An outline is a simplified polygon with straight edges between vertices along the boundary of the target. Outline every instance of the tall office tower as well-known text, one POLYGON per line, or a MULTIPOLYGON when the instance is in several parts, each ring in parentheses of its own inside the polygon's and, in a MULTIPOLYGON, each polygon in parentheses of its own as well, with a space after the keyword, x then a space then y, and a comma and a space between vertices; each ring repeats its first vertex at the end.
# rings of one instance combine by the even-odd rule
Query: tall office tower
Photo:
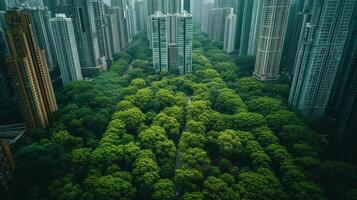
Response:
POLYGON ((280 63, 284 40, 290 4, 290 0, 264 0, 262 10, 262 17, 261 28, 259 32, 258 46, 256 60, 255 69, 253 75, 259 80, 264 81, 275 80, 279 78, 279 73, 280 63))
POLYGON ((125 19, 125 11, 123 8, 119 7, 111 7, 109 10, 110 13, 115 15, 117 20, 119 33, 120 49, 127 49, 127 48, 129 44, 129 33, 127 27, 127 22, 125 19))
POLYGON ((52 17, 53 17, 55 13, 58 13, 58 9, 57 9, 59 5, 61 0, 45 0, 43 1, 44 5, 45 6, 51 11, 52 17))
MULTIPOLYGON (((230 7, 236 8, 237 0, 215 0, 215 7, 219 8, 230 7)), ((252 0, 248 0, 250 1, 252 0)))
POLYGON ((248 44, 247 55, 255 56, 257 51, 259 34, 260 27, 261 21, 261 17, 263 2, 263 0, 254 0, 253 8, 252 12, 252 16, 251 21, 249 39, 248 44))
POLYGON ((212 8, 209 14, 209 23, 210 21, 208 28, 208 37, 214 41, 214 42, 223 43, 224 41, 224 34, 226 17, 227 17, 228 8, 212 8))
POLYGON ((94 10, 92 5, 89 1, 85 0, 77 0, 73 1, 61 2, 57 8, 58 12, 66 14, 66 16, 73 19, 73 23, 76 39, 82 73, 83 77, 87 77, 99 72, 106 70, 107 65, 106 63, 106 59, 104 56, 100 56, 98 41, 98 37, 95 24, 94 15, 94 10))
POLYGON ((146 6, 144 0, 138 0, 135 2, 136 20, 137 30, 140 32, 146 32, 147 30, 147 15, 148 17, 146 6))
POLYGON ((72 20, 71 18, 66 18, 65 14, 56 14, 56 18, 50 19, 50 22, 54 38, 56 50, 57 55, 61 74, 63 83, 67 83, 71 81, 78 80, 82 80, 82 76, 79 59, 77 48, 72 20))
POLYGON ((94 13, 94 17, 95 25, 98 41, 99 52, 101 57, 105 57, 108 61, 112 60, 112 53, 110 47, 110 36, 107 18, 106 19, 105 12, 105 5, 103 1, 104 0, 90 0, 89 3, 92 4, 94 13))
POLYGON ((36 44, 32 27, 30 20, 27 14, 20 11, 8 11, 6 14, 6 20, 8 27, 8 35, 10 54, 8 61, 9 69, 9 73, 15 86, 15 90, 17 94, 21 111, 27 127, 30 130, 38 126, 45 127, 49 125, 49 119, 57 109, 57 105, 44 53, 36 44))
POLYGON ((304 35, 303 34, 303 26, 311 20, 311 16, 312 0, 300 0, 297 5, 293 5, 297 8, 294 8, 293 15, 295 12, 294 18, 292 18, 291 22, 292 26, 290 30, 290 32, 287 32, 285 40, 284 48, 284 52, 286 52, 285 56, 283 57, 286 68, 286 71, 289 77, 292 77, 294 72, 294 64, 297 54, 299 43, 299 42, 304 35))
POLYGON ((168 38, 168 42, 169 44, 174 43, 172 44, 177 44, 177 36, 178 26, 177 21, 178 23, 178 18, 179 14, 167 14, 167 24, 168 38))
POLYGON ((183 12, 182 14, 178 16, 177 21, 177 31, 178 59, 178 68, 181 74, 193 73, 192 72, 192 55, 193 33, 193 24, 192 15, 188 14, 187 12, 183 12))
POLYGON ((159 72, 168 71, 168 55, 167 28, 167 15, 163 14, 159 12, 151 16, 151 20, 152 40, 153 64, 153 67, 156 72, 159 72))
POLYGON ((357 150, 357 86, 357 37, 356 39, 357 31, 357 7, 355 4, 355 9, 351 25, 349 34, 347 38, 345 47, 337 73, 336 78, 330 99, 330 104, 337 119, 337 132, 335 142, 340 158, 354 162, 356 162, 355 157, 357 150))
POLYGON ((210 21, 209 20, 209 15, 212 8, 213 10, 214 4, 214 0, 206 0, 203 5, 202 10, 202 18, 201 31, 207 34, 208 33, 208 29, 210 21))
POLYGON ((110 45, 112 54, 116 54, 116 53, 120 52, 120 43, 119 30, 119 26, 117 18, 118 17, 114 14, 107 14, 107 17, 109 29, 110 38, 109 36, 111 47, 110 45))
POLYGON ((245 1, 244 6, 243 13, 242 26, 240 42, 239 55, 247 55, 250 38, 252 19, 253 9, 253 5, 254 1, 253 0, 247 1, 245 1))
POLYGON ((233 9, 234 8, 230 8, 229 11, 229 13, 226 19, 225 24, 223 50, 229 53, 233 52, 235 49, 235 36, 236 32, 237 16, 234 14, 233 9))
POLYGON ((168 45, 168 64, 171 72, 172 71, 178 70, 178 45, 174 43, 172 43, 168 45))
POLYGON ((235 46, 237 50, 238 49, 240 48, 241 36, 243 23, 244 7, 245 0, 237 0, 235 10, 235 12, 237 16, 237 23, 236 38, 236 42, 235 46))
MULTIPOLYGON (((10 148, 8 144, 1 140, 0 139, 0 191, 2 195, 7 193, 4 192, 9 189, 9 183, 11 179, 11 174, 12 172, 15 168, 15 162, 12 156, 12 154, 10 148), (2 188, 3 190, 2 192, 1 190, 2 188)), ((6 198, 3 196, 2 196, 2 197, 6 198)))
POLYGON ((6 63, 6 59, 8 58, 10 54, 7 41, 6 34, 0 22, 0 50, 1 48, 0 55, 0 99, 5 98, 12 96, 11 84, 9 79, 8 68, 6 63))
POLYGON ((130 37, 129 44, 137 34, 138 33, 137 29, 137 25, 136 22, 137 22, 136 18, 136 14, 134 6, 132 7, 127 7, 125 10, 127 14, 126 13, 127 18, 126 19, 129 32, 130 36, 130 37))
POLYGON ((182 0, 169 0, 169 13, 172 14, 181 13, 183 10, 183 5, 181 4, 183 4, 182 0))
POLYGON ((298 110, 307 115, 318 116, 323 115, 329 98, 336 74, 340 62, 348 32, 353 9, 356 3, 356 0, 347 0, 343 1, 337 0, 313 1, 312 15, 311 22, 304 25, 304 36, 300 42, 297 56, 295 64, 295 70, 289 97, 289 102, 293 108, 298 110))
POLYGON ((27 8, 23 11, 25 12, 29 15, 35 36, 35 40, 40 49, 44 49, 45 51, 46 60, 49 70, 52 71, 57 65, 56 55, 55 50, 53 38, 50 28, 49 20, 51 17, 51 13, 47 8, 43 7, 39 7, 37 8, 27 8))
POLYGON ((44 3, 43 0, 26 0, 25 3, 26 4, 30 7, 44 7, 44 3))
POLYGON ((202 13, 203 9, 202 11, 203 4, 205 0, 193 0, 189 3, 191 3, 190 7, 192 16, 193 18, 193 22, 197 24, 201 24, 202 22, 202 13))
POLYGON ((19 4, 18 0, 1 0, 0 3, 0 10, 3 10, 4 11, 8 9, 9 8, 14 8, 19 7, 20 4, 19 4))
POLYGON ((191 7, 190 9, 191 3, 192 0, 183 0, 183 5, 184 3, 183 8, 183 9, 188 12, 191 13, 191 7))

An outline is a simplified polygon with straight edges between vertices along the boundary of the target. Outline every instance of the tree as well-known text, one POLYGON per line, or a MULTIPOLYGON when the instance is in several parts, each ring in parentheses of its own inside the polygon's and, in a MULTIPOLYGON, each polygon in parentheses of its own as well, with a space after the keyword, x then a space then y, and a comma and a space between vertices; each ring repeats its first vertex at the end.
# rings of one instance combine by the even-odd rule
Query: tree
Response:
POLYGON ((176 175, 175 173, 174 181, 175 185, 179 188, 181 192, 191 192, 198 191, 199 187, 202 183, 204 177, 203 176, 201 172, 195 169, 192 169, 186 168, 184 169, 180 169, 176 170, 176 175))
POLYGON ((230 90, 223 90, 219 95, 217 98, 215 106, 217 110, 226 113, 231 114, 235 114, 246 111, 247 110, 245 105, 240 97, 236 94, 230 90))
POLYGON ((239 200, 240 198, 239 193, 235 192, 233 189, 229 187, 227 183, 220 179, 215 177, 208 177, 204 182, 204 188, 202 192, 206 200, 239 200))
POLYGON ((199 148, 203 148, 206 140, 205 136, 201 134, 194 134, 190 132, 184 132, 181 137, 180 140, 179 145, 179 149, 184 152, 188 149, 191 148, 195 148, 195 147, 199 148))
POLYGON ((150 192, 152 189, 154 184, 158 181, 160 177, 159 172, 160 170, 156 162, 156 161, 151 158, 147 157, 139 157, 136 161, 134 165, 133 174, 136 179, 136 181, 145 193, 146 192, 150 192))
POLYGON ((265 116, 273 113, 278 111, 284 107, 282 107, 282 103, 280 100, 268 97, 258 97, 247 102, 248 107, 250 112, 256 112, 265 116))
POLYGON ((162 112, 155 117, 155 118, 153 122, 153 125, 158 126, 165 128, 168 137, 173 138, 178 138, 180 129, 180 125, 176 119, 176 118, 168 116, 162 112))
POLYGON ((49 193, 49 197, 52 199, 57 200, 80 200, 84 199, 83 194, 81 187, 77 184, 73 182, 73 175, 69 174, 64 177, 64 178, 53 181, 51 185, 47 188, 47 192, 49 193))
POLYGON ((202 193, 198 192, 193 192, 191 193, 184 193, 182 197, 181 196, 180 200, 204 200, 204 197, 202 193))
POLYGON ((225 131, 219 132, 218 138, 217 139, 217 143, 221 152, 224 154, 238 154, 242 149, 242 145, 239 137, 237 132, 233 130, 227 130, 225 131))
POLYGON ((183 163, 183 167, 188 167, 198 169, 202 169, 200 170, 207 168, 210 163, 210 161, 208 157, 207 152, 202 149, 198 148, 190 148, 185 152, 183 153, 182 158, 183 163))
POLYGON ((291 189, 290 193, 291 199, 298 200, 302 199, 311 200, 324 200, 326 199, 324 196, 323 192, 320 187, 315 184, 311 182, 297 182, 299 183, 294 183, 291 189))
POLYGON ((168 90, 164 89, 160 89, 155 95, 155 101, 157 105, 156 106, 156 110, 159 111, 163 110, 164 109, 173 105, 175 101, 175 98, 172 92, 168 90))
POLYGON ((174 185, 172 181, 167 179, 160 179, 154 186, 153 200, 174 200, 176 196, 175 193, 174 189, 174 185))
POLYGON ((126 129, 130 132, 134 133, 134 135, 140 126, 145 120, 145 116, 138 107, 134 107, 127 110, 114 113, 113 118, 114 119, 118 119, 126 123, 126 129))
POLYGON ((232 116, 233 125, 235 130, 237 130, 250 131, 251 129, 263 126, 267 123, 266 122, 264 118, 261 114, 255 113, 245 112, 241 112, 243 113, 236 114, 232 116))

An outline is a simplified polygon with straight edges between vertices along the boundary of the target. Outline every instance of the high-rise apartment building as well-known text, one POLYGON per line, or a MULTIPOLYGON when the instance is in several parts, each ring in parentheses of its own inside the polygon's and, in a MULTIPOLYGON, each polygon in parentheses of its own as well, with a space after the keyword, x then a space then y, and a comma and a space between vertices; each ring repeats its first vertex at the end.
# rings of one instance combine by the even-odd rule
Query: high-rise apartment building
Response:
POLYGON ((178 16, 177 21, 177 35, 178 57, 178 68, 180 72, 180 74, 183 74, 192 73, 192 55, 193 33, 193 24, 192 15, 191 15, 184 11, 183 13, 178 16))
POLYGON ((156 72, 159 72, 168 71, 168 45, 167 20, 167 15, 157 12, 156 14, 152 15, 151 16, 151 20, 152 40, 151 38, 152 43, 153 63, 153 67, 156 72))
POLYGON ((202 22, 202 20, 203 4, 205 0, 191 0, 191 2, 189 3, 191 3, 190 7, 193 19, 193 22, 197 24, 201 24, 202 22))
POLYGON ((71 18, 66 18, 65 14, 56 14, 56 17, 50 20, 51 27, 53 32, 57 56, 63 83, 67 83, 71 81, 78 80, 82 80, 82 76, 79 59, 77 47, 72 20, 71 18))
POLYGON ((35 40, 39 47, 40 48, 45 50, 46 61, 49 69, 51 72, 57 65, 57 63, 55 50, 53 38, 50 28, 49 21, 51 17, 51 12, 45 7, 27 7, 23 10, 29 15, 34 33, 36 37, 35 36, 35 40))
POLYGON ((0 99, 5 98, 12 96, 11 84, 9 79, 7 63, 6 64, 6 59, 9 57, 10 53, 8 47, 8 45, 5 31, 0 22, 0 50, 1 48, 0 55, 0 99))
POLYGON ((98 41, 99 52, 101 57, 105 57, 108 61, 112 60, 113 55, 112 54, 111 49, 109 27, 107 19, 105 13, 105 5, 103 1, 104 0, 89 0, 89 3, 92 5, 93 9, 95 26, 97 35, 98 41))
POLYGON ((337 73, 333 89, 331 93, 330 102, 330 106, 337 120, 337 132, 334 143, 335 143, 340 158, 354 162, 356 162, 355 158, 357 151, 357 80, 357 37, 356 39, 357 31, 357 7, 355 4, 355 9, 350 28, 349 34, 347 38, 345 47, 337 73))
POLYGON ((203 3, 202 10, 202 16, 201 31, 207 34, 208 33, 208 29, 210 21, 209 20, 209 15, 212 8, 213 10, 214 6, 214 0, 207 0, 203 3))
POLYGON ((252 12, 252 15, 250 28, 249 39, 248 44, 247 55, 255 56, 257 52, 259 35, 261 20, 262 12, 263 0, 254 0, 252 12))
POLYGON ((351 19, 353 9, 356 3, 356 0, 317 0, 313 2, 312 15, 310 22, 304 25, 303 36, 299 43, 298 54, 295 62, 294 75, 290 92, 289 102, 293 108, 298 110, 302 113, 307 115, 318 116, 323 115, 327 105, 338 67, 339 67, 347 36, 350 28, 349 24, 351 19))
MULTIPOLYGON (((253 7, 254 1, 252 0, 248 1, 245 1, 244 5, 243 14, 242 25, 240 43, 239 51, 239 55, 247 55, 250 38, 251 28, 252 23, 253 7)), ((258 13, 253 13, 256 14, 258 13)))
POLYGON ((233 11, 233 8, 229 8, 229 13, 226 19, 225 24, 224 37, 223 50, 229 53, 233 52, 235 49, 235 41, 237 18, 233 11))
POLYGON ((140 32, 146 32, 147 30, 147 18, 148 14, 147 11, 147 5, 145 1, 143 0, 138 0, 136 1, 135 2, 136 20, 137 30, 140 32))
POLYGON ((69 1, 61 2, 57 7, 58 12, 66 14, 66 16, 73 19, 73 23, 76 39, 82 73, 85 78, 99 72, 106 70, 107 66, 106 60, 105 56, 100 55, 98 40, 98 36, 96 28, 95 21, 93 5, 90 1, 84 0, 78 0, 74 1, 69 1))
POLYGON ((119 30, 119 25, 118 20, 116 15, 112 13, 110 13, 110 9, 108 9, 107 19, 110 37, 109 36, 110 41, 110 45, 111 51, 113 55, 119 52, 120 52, 120 47, 119 30))
POLYGON ((263 0, 261 27, 259 33, 258 45, 257 52, 255 68, 253 76, 262 81, 276 80, 279 76, 280 63, 287 23, 290 4, 290 0, 263 0))
POLYGON ((30 130, 38 126, 45 127, 49 125, 49 119, 57 109, 57 105, 44 53, 37 45, 35 41, 33 30, 29 16, 25 13, 20 11, 8 11, 5 16, 8 27, 8 43, 10 51, 10 56, 8 59, 9 73, 15 86, 15 88, 21 111, 27 127, 30 130))
POLYGON ((229 8, 212 8, 209 14, 209 22, 210 22, 208 26, 208 37, 214 41, 214 42, 223 43, 224 39, 225 25, 227 15, 229 8))

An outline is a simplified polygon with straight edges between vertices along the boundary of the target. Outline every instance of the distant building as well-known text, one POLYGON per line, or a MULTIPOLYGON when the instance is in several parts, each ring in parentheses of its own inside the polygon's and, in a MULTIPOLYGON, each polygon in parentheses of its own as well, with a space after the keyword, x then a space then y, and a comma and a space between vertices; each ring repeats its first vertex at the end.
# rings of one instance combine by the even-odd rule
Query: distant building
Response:
POLYGON ((250 28, 249 39, 248 44, 247 55, 255 56, 257 52, 258 45, 259 33, 261 25, 261 23, 263 0, 254 0, 253 8, 252 13, 251 23, 250 28))
POLYGON ((229 53, 233 52, 235 49, 235 38, 236 32, 237 16, 234 14, 233 9, 234 8, 230 8, 230 10, 225 22, 225 30, 224 37, 223 50, 229 53))
POLYGON ((58 12, 66 14, 66 16, 73 19, 73 23, 76 39, 80 62, 81 66, 82 74, 85 78, 86 77, 90 76, 102 71, 106 70, 107 66, 106 60, 105 56, 100 55, 98 40, 98 36, 95 24, 95 19, 93 6, 91 1, 83 0, 78 0, 72 1, 61 2, 57 7, 58 12))
POLYGON ((192 72, 192 55, 193 33, 193 24, 192 15, 191 15, 186 12, 184 12, 178 16, 177 21, 177 31, 178 59, 178 67, 181 74, 193 73, 192 72))
POLYGON ((119 24, 116 15, 110 12, 110 9, 108 9, 108 13, 109 12, 106 16, 107 18, 109 31, 110 47, 111 51, 113 55, 119 52, 120 52, 121 48, 120 45, 119 28, 119 24))
POLYGON ((6 34, 4 30, 1 26, 1 22, 0 25, 0 50, 1 48, 0 55, 0 99, 5 98, 11 97, 13 93, 12 94, 11 81, 9 80, 8 67, 6 61, 10 54, 7 41, 6 34))
POLYGON ((168 45, 167 20, 167 16, 159 12, 151 16, 151 26, 152 34, 151 39, 152 43, 153 63, 153 67, 156 72, 168 71, 168 45))
POLYGON ((140 32, 146 32, 147 30, 147 19, 148 13, 147 15, 147 10, 146 6, 147 6, 144 1, 145 0, 138 0, 135 2, 136 20, 137 30, 140 32))
POLYGON ((15 86, 15 89, 23 117, 29 130, 32 130, 36 127, 47 127, 49 124, 49 119, 56 110, 57 112, 57 105, 48 69, 44 52, 36 44, 29 16, 25 13, 20 11, 8 11, 6 14, 6 20, 8 27, 8 35, 10 54, 8 61, 9 73, 15 86))
POLYGON ((78 80, 82 80, 82 76, 79 59, 77 47, 72 20, 71 18, 66 18, 65 14, 56 14, 56 17, 50 20, 50 23, 52 28, 55 44, 59 65, 63 83, 67 83, 71 81, 78 80))
POLYGON ((215 42, 222 43, 223 43, 224 40, 225 24, 228 11, 228 8, 212 8, 209 14, 209 22, 210 22, 208 26, 208 37, 215 42))
POLYGON ((203 4, 205 0, 191 0, 191 2, 189 3, 191 3, 190 7, 193 20, 193 22, 197 24, 201 24, 202 22, 202 20, 203 4))
POLYGON ((264 81, 276 80, 279 76, 280 63, 284 40, 290 5, 290 0, 264 0, 262 10, 262 18, 261 27, 259 33, 258 45, 255 68, 253 75, 255 77, 259 80, 264 81))
POLYGON ((210 22, 209 19, 210 18, 209 16, 212 8, 213 10, 214 6, 214 0, 206 0, 203 5, 202 8, 202 16, 201 31, 207 34, 209 30, 209 28, 208 30, 210 22))
POLYGON ((303 36, 299 43, 298 54, 296 58, 294 69, 294 75, 290 92, 289 102, 293 108, 298 110, 305 115, 320 116, 324 114, 331 91, 341 59, 345 45, 345 42, 350 28, 349 24, 356 1, 352 0, 341 1, 337 0, 318 0, 313 2, 312 15, 311 22, 304 25, 303 36))
MULTIPOLYGON (((242 26, 239 51, 239 55, 246 55, 248 54, 248 50, 249 42, 251 38, 250 37, 252 21, 253 9, 254 1, 252 0, 248 1, 245 1, 244 6, 243 13, 242 26)), ((256 14, 258 13, 253 13, 256 14)))

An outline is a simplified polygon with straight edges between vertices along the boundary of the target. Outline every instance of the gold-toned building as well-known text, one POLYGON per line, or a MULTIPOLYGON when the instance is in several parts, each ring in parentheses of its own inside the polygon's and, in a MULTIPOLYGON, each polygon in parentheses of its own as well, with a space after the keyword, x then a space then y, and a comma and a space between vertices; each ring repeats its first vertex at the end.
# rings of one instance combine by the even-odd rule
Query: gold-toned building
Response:
POLYGON ((21 111, 27 127, 29 131, 36 127, 44 127, 48 126, 50 117, 57 109, 57 105, 44 53, 36 44, 30 20, 27 14, 21 11, 8 11, 5 16, 8 29, 7 33, 8 37, 8 43, 10 51, 10 56, 8 60, 9 72, 13 82, 19 103, 21 111))

